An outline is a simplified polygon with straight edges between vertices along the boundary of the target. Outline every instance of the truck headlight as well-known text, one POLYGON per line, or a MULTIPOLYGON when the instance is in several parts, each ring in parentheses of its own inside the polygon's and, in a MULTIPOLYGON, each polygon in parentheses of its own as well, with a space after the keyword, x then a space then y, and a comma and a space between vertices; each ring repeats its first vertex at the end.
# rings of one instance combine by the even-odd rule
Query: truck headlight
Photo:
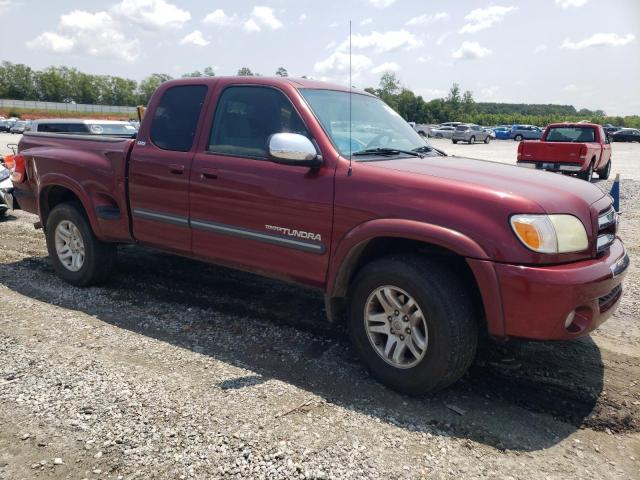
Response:
POLYGON ((542 214, 518 214, 511 217, 510 221, 512 229, 521 242, 528 248, 539 253, 563 253, 584 251, 588 248, 588 240, 586 230, 581 221, 573 215, 561 214, 546 215, 542 214))

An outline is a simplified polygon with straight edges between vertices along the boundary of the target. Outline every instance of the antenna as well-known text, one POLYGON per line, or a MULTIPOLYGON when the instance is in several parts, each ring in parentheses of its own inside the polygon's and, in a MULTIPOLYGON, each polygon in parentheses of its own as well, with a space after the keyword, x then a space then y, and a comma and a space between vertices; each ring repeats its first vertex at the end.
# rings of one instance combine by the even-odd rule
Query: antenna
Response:
POLYGON ((352 22, 353 21, 349 20, 349 163, 348 176, 352 176, 352 22))

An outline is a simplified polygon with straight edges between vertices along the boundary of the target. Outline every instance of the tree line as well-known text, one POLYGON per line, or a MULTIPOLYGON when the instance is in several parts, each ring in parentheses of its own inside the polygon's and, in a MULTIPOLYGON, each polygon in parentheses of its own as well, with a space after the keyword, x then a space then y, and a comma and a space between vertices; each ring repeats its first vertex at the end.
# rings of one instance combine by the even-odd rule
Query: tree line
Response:
POLYGON ((595 123, 640 128, 640 116, 608 116, 601 110, 577 109, 571 105, 539 104, 524 104, 476 102, 471 91, 467 90, 463 92, 457 83, 453 84, 446 97, 427 101, 409 89, 403 86, 394 73, 384 73, 377 88, 366 88, 365 90, 379 97, 400 114, 405 120, 427 124, 437 124, 449 121, 457 121, 487 125, 532 124, 542 126, 555 122, 588 120, 595 123))
MULTIPOLYGON (((522 123, 540 125, 561 121, 589 120, 597 123, 640 128, 640 116, 610 117, 601 110, 577 109, 572 105, 498 103, 476 102, 471 91, 462 91, 459 85, 454 83, 446 97, 427 100, 402 85, 397 76, 390 72, 382 75, 378 87, 364 89, 383 100, 407 120, 419 123, 439 123, 447 121, 459 121, 490 125, 522 123)), ((4 61, 0 66, 0 98, 19 100, 33 100, 57 102, 71 102, 88 104, 129 106, 146 105, 156 88, 162 83, 173 78, 169 74, 153 73, 139 82, 118 76, 87 74, 66 66, 53 66, 40 70, 35 70, 26 65, 4 61)), ((207 67, 185 74, 181 77, 216 76, 213 67, 207 67)), ((247 67, 241 67, 236 74, 242 76, 260 76, 247 67)), ((275 76, 287 77, 289 72, 283 67, 278 67, 275 76)))

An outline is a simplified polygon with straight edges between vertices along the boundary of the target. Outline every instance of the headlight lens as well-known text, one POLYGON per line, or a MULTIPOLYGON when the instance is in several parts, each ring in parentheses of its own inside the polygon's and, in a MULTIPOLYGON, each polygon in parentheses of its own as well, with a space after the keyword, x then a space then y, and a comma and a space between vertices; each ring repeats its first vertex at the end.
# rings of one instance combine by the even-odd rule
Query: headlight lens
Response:
POLYGON ((588 240, 585 228, 581 221, 574 216, 565 214, 547 215, 538 215, 523 214, 512 216, 510 220, 513 231, 522 243, 528 248, 540 253, 565 253, 582 251, 588 249, 588 240))

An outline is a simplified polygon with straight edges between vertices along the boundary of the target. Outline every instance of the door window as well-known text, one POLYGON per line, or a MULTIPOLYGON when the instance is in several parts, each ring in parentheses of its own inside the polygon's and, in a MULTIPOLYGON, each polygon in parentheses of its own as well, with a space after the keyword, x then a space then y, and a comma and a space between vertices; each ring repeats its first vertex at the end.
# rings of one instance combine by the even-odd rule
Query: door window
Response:
POLYGON ((206 96, 207 87, 203 85, 186 85, 168 88, 163 95, 154 114, 151 126, 151 141, 160 148, 166 150, 187 152, 192 148, 198 123, 199 116, 206 96))
POLYGON ((272 88, 247 86, 228 87, 222 94, 217 106, 209 142, 208 151, 223 154, 263 159, 267 157, 267 142, 270 135, 283 132, 297 133, 309 137, 306 127, 290 102, 283 93, 272 88))

